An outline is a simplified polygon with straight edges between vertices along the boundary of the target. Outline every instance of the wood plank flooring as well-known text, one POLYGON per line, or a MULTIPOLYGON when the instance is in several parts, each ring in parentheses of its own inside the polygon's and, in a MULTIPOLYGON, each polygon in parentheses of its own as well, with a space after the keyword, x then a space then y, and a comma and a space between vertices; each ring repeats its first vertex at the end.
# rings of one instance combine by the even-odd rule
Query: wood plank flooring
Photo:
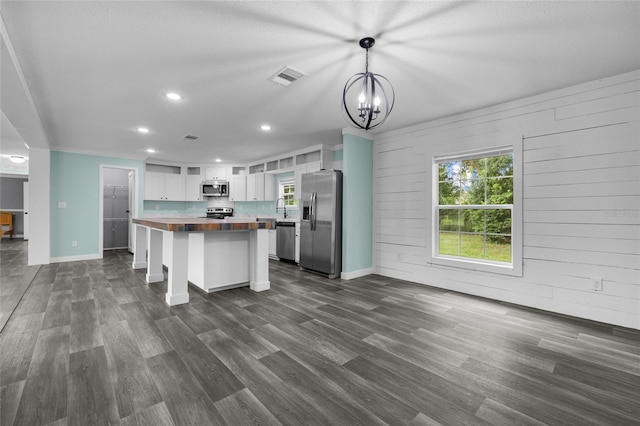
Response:
POLYGON ((207 294, 189 288, 191 303, 170 308, 162 301, 167 282, 146 285, 143 272, 130 269, 131 255, 125 251, 105 251, 105 259, 27 267, 25 242, 0 242, 1 281, 2 317, 8 319, 0 337, 0 425, 514 425, 640 425, 640 332, 510 305, 374 275, 349 281, 331 280, 301 271, 291 264, 270 263, 271 290, 257 294, 245 288, 207 294), (4 311, 14 303, 15 312, 4 311))

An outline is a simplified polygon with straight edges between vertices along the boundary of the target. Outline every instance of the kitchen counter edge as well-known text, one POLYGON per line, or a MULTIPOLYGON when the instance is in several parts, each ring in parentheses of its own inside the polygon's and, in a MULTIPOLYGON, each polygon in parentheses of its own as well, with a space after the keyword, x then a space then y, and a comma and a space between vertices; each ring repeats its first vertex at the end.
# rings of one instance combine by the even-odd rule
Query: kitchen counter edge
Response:
POLYGON ((236 231, 266 229, 272 229, 271 223, 266 221, 265 222, 253 220, 223 219, 191 218, 144 218, 142 219, 132 219, 133 223, 136 224, 162 230, 176 232, 198 232, 221 231, 236 231))

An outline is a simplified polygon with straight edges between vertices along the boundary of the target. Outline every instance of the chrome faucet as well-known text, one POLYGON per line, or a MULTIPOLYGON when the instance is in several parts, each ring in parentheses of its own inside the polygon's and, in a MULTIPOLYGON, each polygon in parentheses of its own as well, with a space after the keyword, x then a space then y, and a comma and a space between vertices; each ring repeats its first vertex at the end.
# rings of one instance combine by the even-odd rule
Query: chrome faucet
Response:
POLYGON ((286 209, 286 202, 284 198, 278 198, 276 201, 276 212, 280 209, 278 206, 279 201, 281 200, 283 201, 283 205, 284 213, 283 218, 285 219, 288 217, 286 209))

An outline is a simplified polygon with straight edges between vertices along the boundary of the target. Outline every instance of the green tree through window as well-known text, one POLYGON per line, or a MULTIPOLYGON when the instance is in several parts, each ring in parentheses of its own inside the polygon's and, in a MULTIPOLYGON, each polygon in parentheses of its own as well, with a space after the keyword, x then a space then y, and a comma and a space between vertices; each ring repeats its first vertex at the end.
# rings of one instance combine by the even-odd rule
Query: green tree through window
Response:
POLYGON ((510 263, 512 255, 511 247, 513 199, 513 153, 501 154, 474 158, 449 159, 438 162, 438 203, 436 207, 437 215, 438 255, 484 260, 492 262, 510 263))
POLYGON ((283 198, 285 206, 297 206, 298 202, 295 196, 295 184, 287 182, 280 182, 280 189, 279 198, 283 198))

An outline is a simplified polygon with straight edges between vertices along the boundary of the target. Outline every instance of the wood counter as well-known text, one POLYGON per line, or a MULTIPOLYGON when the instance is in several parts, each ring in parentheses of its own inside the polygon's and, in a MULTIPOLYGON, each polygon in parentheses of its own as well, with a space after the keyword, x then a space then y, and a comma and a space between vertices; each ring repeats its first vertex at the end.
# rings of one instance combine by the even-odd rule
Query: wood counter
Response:
POLYGON ((239 219, 219 219, 197 218, 151 218, 149 219, 132 219, 133 223, 149 227, 166 231, 181 232, 197 232, 245 230, 271 229, 271 222, 260 222, 255 220, 239 219))

